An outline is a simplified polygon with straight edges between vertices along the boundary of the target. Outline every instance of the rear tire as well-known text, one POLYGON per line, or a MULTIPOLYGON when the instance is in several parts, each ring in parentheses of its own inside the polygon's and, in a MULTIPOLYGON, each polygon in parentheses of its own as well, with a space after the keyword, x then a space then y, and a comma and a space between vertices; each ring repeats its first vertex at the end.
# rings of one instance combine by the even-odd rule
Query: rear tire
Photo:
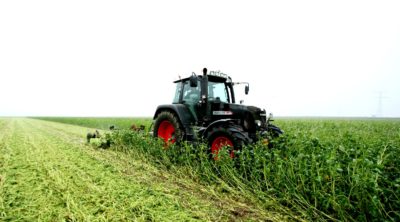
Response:
POLYGON ((225 146, 232 147, 229 150, 229 154, 231 158, 234 158, 234 151, 242 149, 243 146, 248 144, 250 140, 248 136, 244 132, 241 126, 231 124, 229 125, 225 125, 217 126, 210 131, 207 135, 207 138, 210 149, 210 155, 216 160, 218 159, 217 155, 221 149, 225 146))
POLYGON ((154 126, 153 136, 156 137, 163 139, 166 145, 177 143, 181 141, 183 137, 183 133, 181 125, 178 118, 172 113, 168 111, 163 111, 157 116, 155 121, 154 126))

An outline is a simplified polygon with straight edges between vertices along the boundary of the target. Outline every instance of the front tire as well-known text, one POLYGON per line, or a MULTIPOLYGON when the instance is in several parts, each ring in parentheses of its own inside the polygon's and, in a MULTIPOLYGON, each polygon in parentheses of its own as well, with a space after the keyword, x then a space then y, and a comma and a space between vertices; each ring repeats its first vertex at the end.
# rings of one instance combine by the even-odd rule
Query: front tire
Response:
POLYGON ((183 133, 181 125, 178 118, 172 113, 168 111, 163 111, 157 116, 155 121, 154 126, 153 136, 156 137, 163 139, 166 145, 173 144, 181 141, 183 137, 183 133))
POLYGON ((240 126, 232 125, 221 125, 223 126, 218 126, 214 128, 207 134, 207 138, 210 149, 210 154, 213 156, 214 160, 218 160, 218 154, 223 147, 226 146, 230 147, 229 150, 229 154, 231 158, 234 158, 234 151, 242 149, 243 146, 248 144, 250 140, 248 136, 244 132, 244 131, 240 126))

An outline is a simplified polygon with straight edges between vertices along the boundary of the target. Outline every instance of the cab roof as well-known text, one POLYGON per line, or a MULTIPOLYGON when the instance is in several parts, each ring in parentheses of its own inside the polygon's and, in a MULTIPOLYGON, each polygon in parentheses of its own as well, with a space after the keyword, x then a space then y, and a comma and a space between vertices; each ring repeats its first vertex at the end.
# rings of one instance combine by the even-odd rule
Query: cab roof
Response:
MULTIPOLYGON (((208 80, 212 82, 232 82, 231 78, 230 77, 226 75, 226 77, 221 76, 211 75, 207 74, 208 80)), ((183 82, 188 81, 190 77, 188 77, 186 78, 180 79, 173 82, 174 83, 183 82)), ((198 78, 201 79, 203 78, 203 75, 197 75, 198 78)))

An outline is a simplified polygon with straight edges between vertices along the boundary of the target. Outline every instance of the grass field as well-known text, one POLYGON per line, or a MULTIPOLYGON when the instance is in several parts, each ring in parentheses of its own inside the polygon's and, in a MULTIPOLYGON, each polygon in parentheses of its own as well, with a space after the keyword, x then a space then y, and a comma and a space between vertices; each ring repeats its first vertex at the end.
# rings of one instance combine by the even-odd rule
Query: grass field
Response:
MULTIPOLYGON (((144 134, 127 131, 119 131, 113 135, 115 143, 110 150, 97 149, 84 144, 84 136, 88 128, 30 119, 1 119, 0 124, 0 161, 1 194, 0 201, 1 220, 12 219, 71 220, 108 220, 112 219, 161 220, 295 220, 398 221, 400 217, 400 169, 400 121, 395 119, 384 120, 342 119, 279 119, 275 123, 285 130, 285 135, 274 141, 274 148, 268 149, 260 143, 243 149, 233 161, 225 155, 217 162, 210 159, 206 154, 207 147, 203 145, 193 146, 189 144, 164 150, 161 143, 144 134), (39 211, 44 205, 47 211, 39 211)), ((48 120, 106 129, 112 124, 126 129, 133 123, 149 126, 151 121, 147 119, 118 118, 115 122, 108 118, 99 119, 73 118, 52 118, 48 120)))

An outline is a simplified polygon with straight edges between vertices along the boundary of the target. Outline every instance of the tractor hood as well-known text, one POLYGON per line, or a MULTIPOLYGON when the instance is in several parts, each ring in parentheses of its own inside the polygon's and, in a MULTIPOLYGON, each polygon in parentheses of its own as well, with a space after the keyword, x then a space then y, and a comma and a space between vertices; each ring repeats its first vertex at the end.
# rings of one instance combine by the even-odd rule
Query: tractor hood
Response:
POLYGON ((261 108, 254 106, 249 106, 238 104, 229 104, 230 107, 232 111, 245 111, 255 114, 260 115, 258 114, 265 113, 265 110, 262 110, 261 108))
POLYGON ((246 116, 250 116, 255 120, 260 120, 263 122, 267 121, 266 120, 266 112, 260 108, 255 106, 248 106, 239 104, 225 103, 221 103, 219 107, 214 107, 213 110, 213 115, 229 115, 233 117, 231 118, 236 118, 241 119, 241 117, 246 116))

